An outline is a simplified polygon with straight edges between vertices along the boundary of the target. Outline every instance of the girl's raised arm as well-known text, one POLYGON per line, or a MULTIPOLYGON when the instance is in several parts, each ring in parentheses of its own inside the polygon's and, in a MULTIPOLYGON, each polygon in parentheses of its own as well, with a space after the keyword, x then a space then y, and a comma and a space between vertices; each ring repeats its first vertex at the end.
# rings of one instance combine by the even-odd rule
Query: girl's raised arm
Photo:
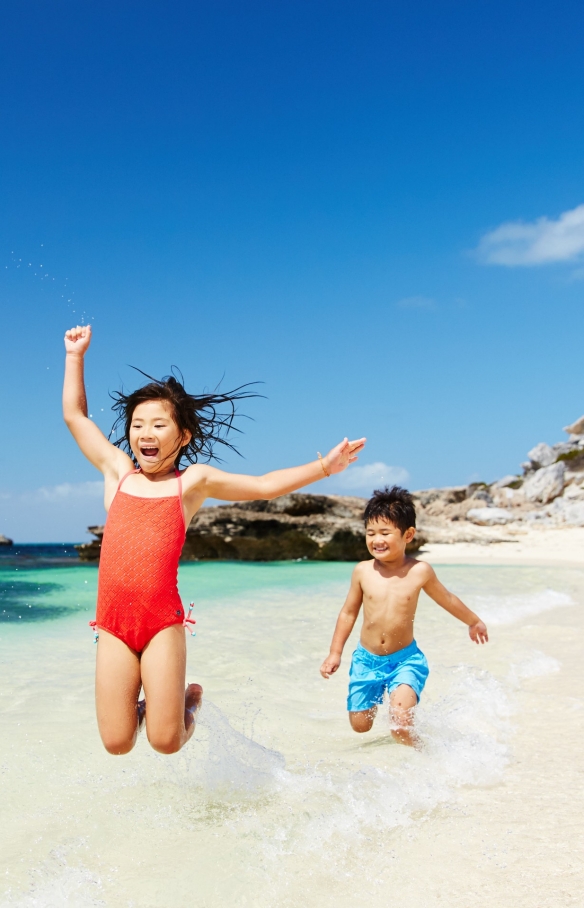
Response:
POLYGON ((84 356, 89 346, 91 338, 91 326, 78 326, 67 331, 64 337, 66 352, 65 374, 63 392, 63 413, 65 421, 82 452, 94 466, 103 473, 118 473, 126 466, 125 460, 131 465, 130 458, 109 442, 100 430, 88 416, 84 379, 84 356))
POLYGON ((205 497, 213 497, 221 500, 242 501, 265 499, 272 499, 296 490, 332 474, 340 473, 350 464, 357 460, 357 454, 365 445, 365 437, 351 442, 346 438, 334 447, 326 456, 304 465, 271 472, 258 477, 246 475, 230 474, 213 467, 207 466, 196 468, 202 472, 205 497))

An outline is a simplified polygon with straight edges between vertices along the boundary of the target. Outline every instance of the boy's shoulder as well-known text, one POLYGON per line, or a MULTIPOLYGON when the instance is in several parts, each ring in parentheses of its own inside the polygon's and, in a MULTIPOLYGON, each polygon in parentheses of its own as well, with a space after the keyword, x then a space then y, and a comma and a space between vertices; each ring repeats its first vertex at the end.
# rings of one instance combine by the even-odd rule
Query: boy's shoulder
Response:
MULTIPOLYGON (((434 569, 426 562, 407 555, 403 565, 406 569, 403 575, 387 575, 386 579, 399 579, 404 580, 408 577, 415 577, 422 587, 434 574, 434 569)), ((375 572, 376 559, 373 558, 368 560, 360 562, 356 565, 354 573, 358 577, 365 577, 369 574, 375 572)))

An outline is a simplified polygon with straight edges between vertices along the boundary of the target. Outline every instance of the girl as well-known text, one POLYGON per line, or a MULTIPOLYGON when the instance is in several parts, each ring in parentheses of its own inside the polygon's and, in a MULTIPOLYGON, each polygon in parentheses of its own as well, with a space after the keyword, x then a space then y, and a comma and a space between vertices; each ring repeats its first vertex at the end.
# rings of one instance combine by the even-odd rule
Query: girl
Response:
POLYGON ((145 717, 148 740, 155 750, 167 754, 177 752, 191 737, 202 696, 202 686, 190 683, 184 690, 186 668, 185 617, 177 587, 178 564, 187 526, 207 497, 233 501, 272 499, 347 468, 364 446, 365 438, 350 443, 346 438, 326 455, 308 464, 272 472, 259 477, 230 474, 196 460, 201 455, 208 460, 213 457, 213 446, 218 443, 233 447, 225 438, 235 413, 234 401, 251 395, 240 392, 192 397, 174 377, 152 382, 129 395, 117 394, 115 408, 125 436, 112 445, 88 416, 82 364, 91 339, 91 327, 78 325, 65 333, 66 360, 63 399, 64 418, 82 452, 104 476, 107 518, 101 551, 96 622, 99 638, 96 669, 96 711, 101 738, 109 754, 126 754, 133 748, 141 722, 145 717), (184 471, 178 469, 183 457, 192 463, 184 471), (220 411, 224 404, 230 409, 227 417, 220 411), (146 700, 138 702, 141 686, 146 700))

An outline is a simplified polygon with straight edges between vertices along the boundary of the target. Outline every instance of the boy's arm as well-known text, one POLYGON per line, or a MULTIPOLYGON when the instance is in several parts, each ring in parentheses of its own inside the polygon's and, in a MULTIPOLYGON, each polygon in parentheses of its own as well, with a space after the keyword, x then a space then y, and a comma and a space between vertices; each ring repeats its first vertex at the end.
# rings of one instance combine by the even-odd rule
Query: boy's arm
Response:
POLYGON ((428 565, 423 565, 430 575, 422 587, 428 596, 452 615, 468 625, 470 638, 477 644, 488 642, 488 632, 486 626, 477 615, 473 612, 455 595, 448 590, 438 579, 433 569, 428 565))
POLYGON ((342 472, 350 464, 357 460, 357 453, 364 447, 365 437, 352 442, 346 438, 337 445, 323 458, 304 465, 275 471, 259 476, 252 476, 241 474, 231 474, 210 466, 197 466, 197 490, 207 497, 231 501, 245 501, 263 499, 273 499, 324 478, 326 474, 330 475, 342 472))
POLYGON ((321 675, 325 678, 329 678, 331 674, 335 673, 341 664, 341 659, 344 646, 352 631, 362 605, 363 593, 359 578, 360 570, 360 564, 353 571, 350 588, 344 604, 338 617, 331 644, 329 656, 325 660, 320 669, 321 675))
POLYGON ((122 467, 122 460, 130 459, 107 440, 101 431, 88 416, 84 379, 84 356, 89 346, 91 338, 91 326, 79 326, 67 331, 65 335, 66 360, 63 393, 63 416, 68 427, 82 452, 94 466, 103 473, 114 471, 116 467, 122 467))

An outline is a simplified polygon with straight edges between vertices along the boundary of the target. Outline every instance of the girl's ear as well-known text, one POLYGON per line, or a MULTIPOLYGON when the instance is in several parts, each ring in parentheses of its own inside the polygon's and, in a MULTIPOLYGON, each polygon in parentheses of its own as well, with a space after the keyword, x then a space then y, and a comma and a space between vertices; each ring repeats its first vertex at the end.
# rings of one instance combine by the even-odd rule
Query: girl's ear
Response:
POLYGON ((182 434, 181 447, 188 445, 192 438, 192 433, 188 430, 184 430, 182 434))

